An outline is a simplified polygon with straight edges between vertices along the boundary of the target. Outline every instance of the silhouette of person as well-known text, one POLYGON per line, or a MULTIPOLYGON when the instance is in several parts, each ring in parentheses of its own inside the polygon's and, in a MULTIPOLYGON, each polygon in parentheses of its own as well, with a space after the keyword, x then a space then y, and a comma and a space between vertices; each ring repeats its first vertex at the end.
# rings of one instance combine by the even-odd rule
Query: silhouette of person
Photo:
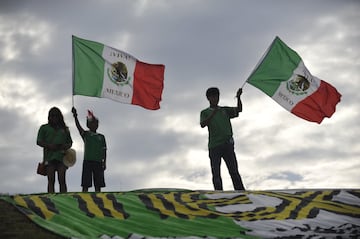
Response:
POLYGON ((75 121, 76 126, 84 142, 84 156, 82 174, 82 179, 81 184, 83 192, 88 192, 88 188, 92 186, 92 181, 94 182, 95 192, 101 192, 101 187, 105 187, 104 171, 106 170, 106 143, 104 134, 97 133, 99 122, 97 118, 93 114, 91 111, 88 111, 87 124, 88 130, 84 130, 81 126, 78 119, 76 110, 73 106, 72 111, 75 121))
POLYGON ((241 87, 237 92, 237 107, 218 106, 220 94, 219 88, 213 87, 206 90, 206 96, 210 105, 209 107, 201 111, 200 116, 200 126, 203 128, 207 126, 209 135, 208 142, 209 155, 211 166, 212 176, 212 180, 215 190, 223 190, 220 166, 221 164, 221 159, 224 159, 233 183, 234 189, 237 190, 245 190, 240 174, 239 174, 237 161, 234 149, 234 144, 232 128, 230 119, 237 117, 242 110, 242 103, 240 97, 242 93, 241 87))
POLYGON ((67 192, 66 177, 66 172, 67 168, 63 162, 63 158, 66 150, 72 146, 72 140, 69 129, 66 125, 61 111, 57 107, 53 107, 49 110, 48 117, 48 123, 41 126, 38 131, 37 140, 37 145, 43 148, 43 159, 45 162, 47 169, 48 187, 47 189, 48 193, 55 193, 55 174, 57 171, 60 190, 61 194, 67 192))

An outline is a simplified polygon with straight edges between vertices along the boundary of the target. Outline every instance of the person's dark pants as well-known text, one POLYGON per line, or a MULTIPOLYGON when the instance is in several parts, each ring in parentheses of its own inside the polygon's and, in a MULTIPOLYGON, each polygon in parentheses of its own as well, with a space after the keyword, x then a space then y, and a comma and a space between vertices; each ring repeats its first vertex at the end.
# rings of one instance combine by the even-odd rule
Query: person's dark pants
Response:
POLYGON ((221 167, 221 159, 223 158, 225 162, 232 180, 233 184, 235 190, 245 190, 242 181, 241 177, 238 171, 238 166, 234 149, 234 144, 230 142, 219 146, 214 147, 209 149, 209 156, 211 164, 212 175, 213 177, 212 179, 215 190, 223 190, 222 183, 220 165, 221 167))
POLYGON ((102 163, 97 161, 84 160, 83 163, 82 177, 81 186, 87 188, 92 187, 92 181, 94 181, 94 185, 96 189, 97 188, 105 187, 104 170, 102 166, 102 163))

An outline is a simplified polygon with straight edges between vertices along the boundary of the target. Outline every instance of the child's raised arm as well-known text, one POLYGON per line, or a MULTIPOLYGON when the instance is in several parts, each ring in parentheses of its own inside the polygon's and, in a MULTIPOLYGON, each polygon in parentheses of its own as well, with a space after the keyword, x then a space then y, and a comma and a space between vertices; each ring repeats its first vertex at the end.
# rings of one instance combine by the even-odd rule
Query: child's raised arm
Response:
POLYGON ((83 135, 84 131, 84 130, 81 126, 78 119, 77 115, 77 111, 74 106, 73 108, 72 106, 72 110, 73 116, 74 117, 76 126, 81 136, 83 135))

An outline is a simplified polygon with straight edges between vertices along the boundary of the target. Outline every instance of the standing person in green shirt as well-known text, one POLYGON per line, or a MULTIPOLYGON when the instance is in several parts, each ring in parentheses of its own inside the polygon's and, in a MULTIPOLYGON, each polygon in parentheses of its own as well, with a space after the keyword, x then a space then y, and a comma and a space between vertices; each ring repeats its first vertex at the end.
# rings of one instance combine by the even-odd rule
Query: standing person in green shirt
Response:
POLYGON ((242 103, 240 97, 242 93, 241 87, 237 92, 237 107, 218 106, 220 93, 218 88, 212 87, 205 92, 210 105, 209 107, 201 111, 200 116, 200 126, 203 128, 207 126, 208 127, 209 137, 208 145, 212 174, 212 179, 215 190, 223 190, 220 167, 222 157, 225 162, 232 180, 233 184, 235 190, 245 190, 241 177, 238 171, 238 166, 234 148, 233 134, 230 119, 237 117, 242 110, 242 103))
POLYGON ((56 107, 52 107, 49 111, 48 116, 48 123, 41 126, 38 132, 37 139, 37 145, 43 148, 43 159, 47 168, 48 187, 47 188, 48 193, 55 193, 55 172, 58 172, 59 189, 61 193, 67 192, 66 177, 66 172, 67 168, 63 162, 63 158, 66 150, 72 146, 72 141, 71 137, 70 132, 64 121, 63 115, 60 110, 56 107))
POLYGON ((99 121, 93 114, 91 111, 88 111, 87 124, 88 130, 85 131, 81 126, 78 119, 76 110, 73 106, 72 111, 75 121, 76 126, 84 142, 84 157, 82 175, 82 180, 81 184, 83 192, 88 192, 88 188, 92 186, 92 181, 94 182, 95 192, 101 192, 101 187, 105 187, 104 171, 106 168, 106 143, 104 135, 96 132, 98 128, 99 121))

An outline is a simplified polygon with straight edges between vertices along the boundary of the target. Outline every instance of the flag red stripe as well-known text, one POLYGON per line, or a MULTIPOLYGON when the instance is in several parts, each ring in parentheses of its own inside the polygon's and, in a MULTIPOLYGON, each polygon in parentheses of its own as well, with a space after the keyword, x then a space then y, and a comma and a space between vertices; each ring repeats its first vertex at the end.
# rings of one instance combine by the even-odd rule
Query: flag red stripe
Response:
POLYGON ((330 118, 336 109, 336 105, 340 102, 341 94, 333 86, 326 82, 321 80, 318 90, 303 100, 298 103, 291 111, 294 114, 300 117, 309 121, 316 122, 320 124, 325 116, 330 118))
POLYGON ((147 109, 155 110, 160 108, 160 104, 164 83, 164 75, 165 65, 148 64, 137 60, 134 73, 133 90, 132 104, 141 106, 147 109))

